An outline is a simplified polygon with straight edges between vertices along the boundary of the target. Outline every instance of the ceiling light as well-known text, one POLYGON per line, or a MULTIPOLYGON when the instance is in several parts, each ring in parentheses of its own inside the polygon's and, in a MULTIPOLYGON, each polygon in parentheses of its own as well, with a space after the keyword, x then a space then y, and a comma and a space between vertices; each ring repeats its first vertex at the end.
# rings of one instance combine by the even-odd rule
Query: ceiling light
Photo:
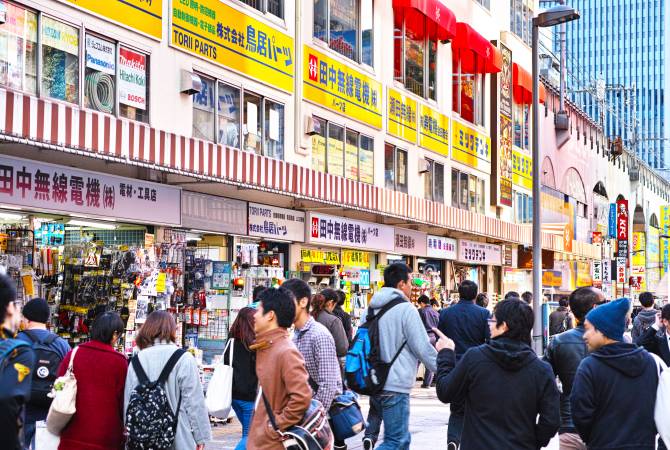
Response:
POLYGON ((105 223, 101 222, 97 222, 78 220, 69 220, 68 225, 101 229, 108 230, 113 230, 117 228, 117 226, 113 224, 105 223))
POLYGON ((3 212, 0 212, 0 219, 5 220, 21 220, 25 218, 25 216, 20 214, 3 212))

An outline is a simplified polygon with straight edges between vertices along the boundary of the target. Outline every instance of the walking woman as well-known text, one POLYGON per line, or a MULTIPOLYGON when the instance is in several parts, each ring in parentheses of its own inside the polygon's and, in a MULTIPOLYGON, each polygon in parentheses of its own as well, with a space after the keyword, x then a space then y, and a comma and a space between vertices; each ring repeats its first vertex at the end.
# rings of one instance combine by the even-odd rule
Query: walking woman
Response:
POLYGON ((73 371, 77 381, 76 412, 68 424, 61 432, 59 450, 89 450, 94 448, 101 450, 120 450, 124 449, 123 404, 123 394, 128 364, 125 356, 113 349, 124 330, 124 323, 116 312, 106 312, 95 319, 91 331, 91 341, 82 344, 65 356, 59 368, 58 376, 63 376, 67 370, 71 358, 74 353, 73 371))
POLYGON ((339 297, 334 289, 325 289, 320 293, 313 295, 310 305, 311 309, 310 313, 314 318, 318 322, 325 326, 334 338, 336 349, 337 358, 344 358, 347 353, 349 345, 349 341, 344 330, 343 324, 339 317, 332 313, 339 301, 339 297))
MULTIPOLYGON (((179 405, 177 429, 173 448, 179 450, 204 450, 206 442, 211 439, 211 429, 196 361, 190 353, 186 352, 178 361, 171 372, 165 385, 168 401, 173 410, 179 405)), ((136 343, 140 350, 138 354, 139 361, 149 380, 153 381, 158 379, 161 372, 168 361, 179 347, 175 344, 177 327, 174 318, 166 311, 154 311, 149 315, 137 334, 136 343)), ((130 395, 139 383, 137 376, 132 365, 128 369, 125 386, 124 415, 130 399, 130 395)))
POLYGON ((255 308, 246 307, 241 309, 230 330, 231 342, 224 353, 224 361, 230 361, 230 353, 232 348, 233 385, 232 390, 232 407, 241 423, 243 432, 242 437, 234 450, 246 450, 247 437, 254 409, 258 383, 256 372, 256 353, 248 348, 255 342, 254 320, 255 308))

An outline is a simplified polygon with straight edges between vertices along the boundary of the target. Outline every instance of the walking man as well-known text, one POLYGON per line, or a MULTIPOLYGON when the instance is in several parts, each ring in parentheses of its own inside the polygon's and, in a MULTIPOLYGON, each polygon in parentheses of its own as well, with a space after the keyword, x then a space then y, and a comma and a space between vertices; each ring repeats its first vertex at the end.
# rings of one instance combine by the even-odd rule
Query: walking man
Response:
POLYGON ((640 294, 639 299, 642 309, 637 315, 634 320, 631 336, 635 343, 656 321, 658 311, 655 308, 654 296, 649 292, 644 292, 640 294))
MULTIPOLYGON (((439 322, 439 313, 433 309, 429 298, 425 295, 421 295, 418 300, 419 308, 419 315, 430 340, 431 345, 435 346, 437 339, 434 330, 437 326, 439 322)), ((426 368, 421 388, 428 388, 431 386, 434 374, 426 368)))
POLYGON ((643 347, 648 351, 655 354, 661 358, 666 364, 670 366, 670 304, 663 306, 661 311, 655 314, 655 322, 636 340, 636 344, 643 347))
POLYGON ((568 308, 569 304, 569 299, 565 297, 561 297, 559 300, 559 307, 549 315, 549 335, 551 336, 559 334, 571 329, 574 327, 573 319, 568 308))

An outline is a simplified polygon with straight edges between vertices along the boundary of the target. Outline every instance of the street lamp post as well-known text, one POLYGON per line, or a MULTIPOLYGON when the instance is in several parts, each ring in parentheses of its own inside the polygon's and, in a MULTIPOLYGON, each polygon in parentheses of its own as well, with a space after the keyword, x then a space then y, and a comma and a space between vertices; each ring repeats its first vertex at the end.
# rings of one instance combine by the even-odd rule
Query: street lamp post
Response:
POLYGON ((533 81, 532 104, 532 165, 533 173, 532 177, 533 211, 533 226, 532 233, 533 255, 533 306, 534 310, 533 345, 535 352, 540 355, 543 351, 542 296, 542 245, 541 238, 540 173, 541 167, 539 141, 539 73, 538 66, 539 28, 551 27, 578 19, 580 15, 576 10, 565 5, 558 5, 541 13, 532 20, 532 71, 533 81))

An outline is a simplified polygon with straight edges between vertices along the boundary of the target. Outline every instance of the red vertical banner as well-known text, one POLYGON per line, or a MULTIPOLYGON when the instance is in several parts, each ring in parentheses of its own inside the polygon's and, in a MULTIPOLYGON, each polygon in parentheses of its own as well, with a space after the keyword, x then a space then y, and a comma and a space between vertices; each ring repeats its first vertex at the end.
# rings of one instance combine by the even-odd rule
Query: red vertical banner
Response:
POLYGON ((628 258, 628 239, 629 217, 628 200, 622 199, 617 201, 617 219, 616 228, 618 248, 617 255, 620 258, 628 258))

